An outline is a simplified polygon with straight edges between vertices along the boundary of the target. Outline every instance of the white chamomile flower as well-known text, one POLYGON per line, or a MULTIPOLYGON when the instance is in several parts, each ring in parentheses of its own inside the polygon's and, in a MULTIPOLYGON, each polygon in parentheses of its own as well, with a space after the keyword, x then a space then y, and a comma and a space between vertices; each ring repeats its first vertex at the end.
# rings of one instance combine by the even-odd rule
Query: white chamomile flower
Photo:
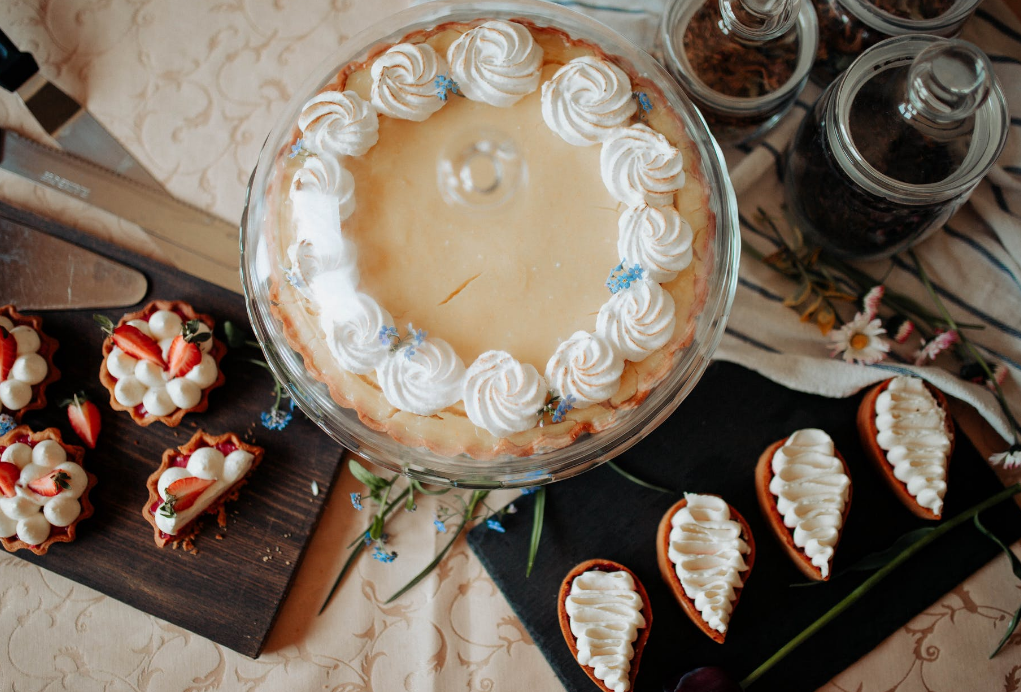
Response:
POLYGON ((1008 451, 991 455, 988 460, 991 464, 998 465, 1002 465, 1003 468, 1008 470, 1021 468, 1021 445, 1014 445, 1008 451))
POLYGON ((852 321, 831 332, 830 336, 831 344, 831 357, 841 355, 847 363, 856 362, 867 364, 872 364, 881 361, 889 350, 889 344, 880 336, 887 332, 882 326, 880 319, 870 319, 869 315, 859 312, 852 321))

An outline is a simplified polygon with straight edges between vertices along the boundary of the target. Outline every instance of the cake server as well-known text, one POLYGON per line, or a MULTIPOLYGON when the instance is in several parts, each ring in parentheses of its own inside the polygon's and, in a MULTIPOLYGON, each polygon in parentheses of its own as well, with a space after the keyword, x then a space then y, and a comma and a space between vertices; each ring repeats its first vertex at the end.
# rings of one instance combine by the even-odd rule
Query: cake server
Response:
POLYGON ((0 273, 4 278, 0 285, 0 304, 14 304, 18 309, 45 310, 123 307, 140 303, 147 291, 147 279, 138 271, 35 229, 4 219, 0 219, 0 273))

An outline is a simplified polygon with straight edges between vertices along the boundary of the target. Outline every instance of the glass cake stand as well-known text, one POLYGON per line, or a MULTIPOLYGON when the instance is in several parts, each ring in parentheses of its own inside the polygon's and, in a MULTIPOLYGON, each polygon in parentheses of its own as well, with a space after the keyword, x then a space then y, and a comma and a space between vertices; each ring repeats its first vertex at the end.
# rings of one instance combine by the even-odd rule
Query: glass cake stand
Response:
POLYGON ((723 335, 736 287, 740 249, 736 200, 721 152, 702 117, 663 68, 654 59, 606 26, 579 13, 540 0, 516 0, 512 2, 432 2, 398 13, 356 35, 312 72, 283 111, 265 143, 249 184, 240 237, 242 282, 251 323, 273 374, 285 385, 299 408, 337 442, 373 464, 433 484, 477 488, 525 487, 567 478, 606 462, 640 441, 671 415, 698 382, 723 335), (675 355, 672 369, 639 406, 619 414, 618 420, 606 430, 584 435, 562 449, 526 456, 509 456, 481 462, 466 455, 452 457, 405 445, 362 424, 356 412, 333 401, 327 388, 306 369, 302 356, 289 347, 279 320, 271 313, 270 284, 276 258, 271 255, 265 234, 270 220, 268 192, 277 163, 288 154, 291 133, 303 103, 335 78, 339 67, 368 58, 375 47, 394 43, 410 32, 453 21, 469 21, 481 18, 526 19, 537 25, 558 28, 574 37, 593 43, 659 87, 684 124, 699 153, 702 174, 709 189, 709 205, 715 217, 715 235, 711 242, 713 257, 705 306, 696 319, 693 342, 675 355))

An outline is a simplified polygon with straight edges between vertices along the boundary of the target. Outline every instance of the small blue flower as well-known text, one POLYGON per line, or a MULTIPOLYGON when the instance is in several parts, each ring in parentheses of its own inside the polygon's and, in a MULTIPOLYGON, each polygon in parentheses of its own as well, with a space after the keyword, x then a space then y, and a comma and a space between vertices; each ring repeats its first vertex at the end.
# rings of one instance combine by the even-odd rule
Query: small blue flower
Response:
POLYGON ((7 414, 0 414, 0 435, 5 435, 16 427, 16 423, 13 417, 7 414))
POLYGON ((426 330, 418 329, 420 330, 410 330, 411 336, 415 345, 417 346, 422 344, 426 338, 428 333, 426 330))
POLYGON ((379 341, 384 345, 392 345, 392 339, 399 337, 396 328, 392 326, 384 326, 379 329, 378 335, 379 341))
POLYGON ((447 528, 444 522, 439 519, 434 519, 433 523, 439 533, 447 533, 447 528))
POLYGON ((285 412, 278 409, 274 409, 262 413, 260 417, 262 425, 267 429, 276 431, 283 430, 291 422, 293 415, 289 412, 285 412))
POLYGON ((645 272, 638 263, 630 268, 625 268, 627 262, 625 258, 620 264, 615 267, 611 271, 605 284, 611 293, 615 294, 621 290, 627 289, 633 284, 643 279, 645 272))
POLYGON ((360 493, 354 492, 350 494, 351 502, 354 508, 359 511, 363 510, 362 497, 360 493))
POLYGON ((486 521, 487 527, 491 530, 501 533, 505 533, 506 531, 505 527, 502 525, 500 521, 495 518, 491 518, 486 521))
POLYGON ((377 546, 372 554, 372 558, 377 561, 383 563, 389 563, 394 561, 397 556, 397 552, 388 552, 377 546))
POLYGON ((555 410, 551 416, 552 423, 558 423, 562 421, 567 413, 572 410, 575 399, 573 396, 569 395, 560 400, 557 405, 555 410))
POLYGON ((404 349, 404 358, 409 361, 417 352, 414 346, 409 346, 404 349))
POLYGON ((533 487, 522 488, 520 493, 524 496, 530 495, 536 493, 538 490, 538 486, 533 487))
POLYGON ((456 95, 460 95, 459 87, 453 79, 446 75, 438 75, 433 82, 437 90, 437 96, 443 101, 447 101, 448 92, 456 95))
POLYGON ((371 537, 370 533, 367 529, 363 536, 363 541, 366 546, 372 545, 374 541, 371 537))
POLYGON ((298 156, 302 153, 303 145, 303 139, 298 139, 296 143, 291 146, 291 150, 288 156, 288 158, 292 159, 298 156))
POLYGON ((634 96, 637 100, 640 108, 646 113, 651 112, 653 105, 648 95, 644 92, 635 92, 634 96))

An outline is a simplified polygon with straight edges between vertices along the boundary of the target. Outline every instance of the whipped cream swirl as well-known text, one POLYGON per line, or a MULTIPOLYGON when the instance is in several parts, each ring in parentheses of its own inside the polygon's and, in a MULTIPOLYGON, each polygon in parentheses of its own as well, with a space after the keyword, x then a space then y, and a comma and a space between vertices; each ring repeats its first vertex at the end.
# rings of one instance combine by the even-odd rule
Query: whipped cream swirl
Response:
POLYGON ((625 128, 618 128, 603 145, 600 158, 601 174, 604 184, 614 198, 630 206, 650 205, 663 206, 670 204, 673 194, 683 186, 685 179, 682 155, 663 135, 642 124, 635 124, 625 128))
POLYGON ((945 420, 946 413, 920 378, 900 376, 894 378, 876 400, 876 424, 878 431, 877 441, 880 447, 887 452, 887 460, 893 466, 894 476, 906 485, 908 491, 922 507, 929 509, 937 516, 941 515, 944 497, 947 487, 946 478, 951 439, 946 429, 945 420))
POLYGON ((622 70, 606 60, 591 56, 584 56, 572 60, 559 69, 542 87, 542 115, 548 127, 569 143, 576 146, 588 146, 607 140, 613 133, 614 129, 625 125, 636 111, 637 105, 632 97, 630 80, 622 70))
POLYGON ((369 296, 360 292, 354 292, 337 301, 334 309, 321 315, 321 325, 327 336, 327 345, 341 367, 355 374, 367 374, 378 368, 390 354, 389 342, 384 342, 378 337, 382 328, 395 326, 391 315, 369 296))
POLYGON ((836 457, 834 443, 827 433, 818 429, 805 429, 794 432, 774 455, 771 464, 773 475, 768 488, 776 498, 778 510, 783 517, 785 526, 793 531, 793 539, 796 546, 802 549, 825 579, 829 574, 833 556, 843 522, 843 515, 851 482, 840 459, 836 457))
POLYGON ((670 281, 691 263, 693 233, 689 225, 672 206, 656 207, 643 204, 636 207, 629 207, 619 218, 618 252, 621 259, 641 266, 652 280, 662 283, 670 281))
POLYGON ((716 496, 685 493, 687 504, 671 517, 672 528, 669 538, 668 554, 687 597, 692 600, 709 627, 721 633, 726 633, 736 597, 736 590, 744 586, 741 573, 748 569, 743 556, 751 551, 741 536, 742 530, 741 524, 730 517, 730 509, 726 502, 716 496))
POLYGON ((537 424, 539 411, 545 403, 547 394, 546 382, 533 366, 520 363, 507 352, 492 350, 480 355, 467 371, 464 392, 464 403, 467 414, 471 422, 498 437, 503 437, 532 428, 537 424))
POLYGON ((424 416, 432 415, 455 403, 460 399, 465 375, 465 364, 449 344, 441 339, 428 338, 413 347, 406 347, 388 354, 376 371, 380 386, 387 401, 400 410, 424 416))
POLYGON ((571 632, 575 636, 579 663, 594 669, 595 676, 614 692, 627 692, 630 688, 630 666, 634 655, 633 642, 638 638, 638 629, 646 627, 646 620, 640 611, 643 607, 642 598, 636 590, 632 576, 625 571, 609 572, 590 570, 579 575, 572 581, 570 593, 565 600, 571 632))
POLYGON ((298 123, 303 135, 305 147, 315 154, 330 154, 334 156, 362 156, 378 141, 378 117, 374 107, 353 91, 327 91, 316 95, 305 104, 299 116, 298 123))
POLYGON ((379 113, 394 118, 421 122, 441 108, 446 102, 439 97, 435 81, 438 76, 446 73, 448 69, 446 61, 428 44, 401 43, 394 46, 376 59, 371 68, 372 83, 371 92, 371 103, 379 113))
POLYGON ((639 362, 666 344, 672 336, 675 324, 675 306, 673 297, 656 282, 648 279, 643 279, 616 293, 602 306, 598 314, 595 333, 609 343, 622 357, 633 362, 639 362))
POLYGON ((564 398, 572 396, 574 408, 582 408, 607 400, 618 391, 624 364, 623 359, 607 341, 597 335, 582 331, 578 331, 560 345, 547 364, 545 376, 550 388, 564 398))
POLYGON ((355 182, 352 174, 341 166, 337 158, 330 156, 321 157, 313 155, 307 157, 302 168, 295 173, 290 190, 290 197, 293 201, 296 194, 306 190, 335 198, 338 209, 339 221, 349 218, 355 208, 355 182))
POLYGON ((538 88, 543 60, 543 50, 535 41, 527 28, 518 23, 493 20, 465 32, 448 48, 447 57, 452 77, 467 98, 499 107, 508 107, 538 88))

